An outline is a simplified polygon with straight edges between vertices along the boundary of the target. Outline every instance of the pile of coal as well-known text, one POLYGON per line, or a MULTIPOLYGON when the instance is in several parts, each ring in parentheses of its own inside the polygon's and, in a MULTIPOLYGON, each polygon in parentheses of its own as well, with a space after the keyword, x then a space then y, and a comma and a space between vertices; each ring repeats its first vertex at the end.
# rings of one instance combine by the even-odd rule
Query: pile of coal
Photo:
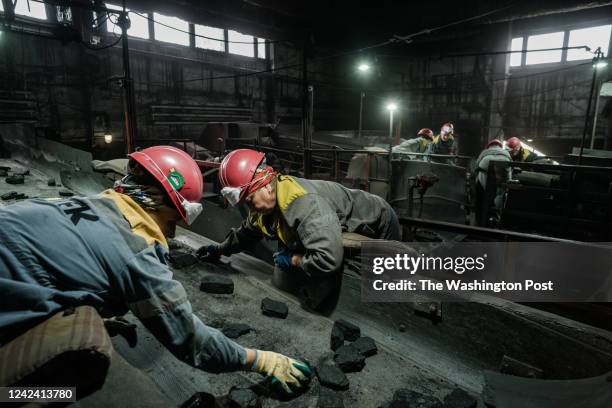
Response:
POLYGON ((330 348, 334 351, 335 351, 340 347, 344 345, 344 334, 340 329, 340 328, 335 325, 332 328, 330 340, 330 348))
POLYGON ((2 166, 0 166, 0 177, 7 177, 9 172, 11 169, 10 167, 2 166))
POLYGON ((285 319, 288 314, 288 307, 285 303, 268 298, 264 298, 261 303, 261 310, 263 315, 285 319))
POLYGON ((204 292, 215 294, 232 294, 234 291, 234 283, 232 279, 224 276, 218 275, 206 275, 202 280, 200 286, 200 290, 204 292))
POLYGON ((223 327, 222 331, 225 336, 229 338, 235 339, 243 335, 247 334, 253 330, 249 325, 241 323, 231 323, 233 324, 228 324, 223 327))

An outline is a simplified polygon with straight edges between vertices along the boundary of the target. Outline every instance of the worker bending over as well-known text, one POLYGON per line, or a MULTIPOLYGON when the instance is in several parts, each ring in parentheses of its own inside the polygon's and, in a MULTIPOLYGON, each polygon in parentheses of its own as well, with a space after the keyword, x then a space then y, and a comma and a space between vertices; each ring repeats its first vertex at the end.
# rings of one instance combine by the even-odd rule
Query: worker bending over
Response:
POLYGON ((497 139, 493 139, 487 143, 486 147, 480 154, 476 160, 476 192, 478 213, 479 225, 485 225, 486 221, 485 217, 488 213, 489 208, 492 203, 497 210, 501 209, 503 205, 504 191, 503 183, 506 183, 510 178, 511 171, 509 166, 493 167, 491 172, 495 177, 494 182, 496 190, 489 195, 487 194, 489 168, 491 162, 511 162, 510 154, 503 147, 503 142, 497 139), (493 203, 490 202, 489 197, 493 197, 493 203))
POLYGON ((32 199, 0 208, 0 344, 3 344, 59 311, 75 306, 88 305, 96 307, 103 317, 123 315, 130 309, 155 336, 166 347, 178 358, 197 368, 214 373, 242 370, 252 370, 273 377, 285 393, 291 393, 307 384, 311 374, 307 365, 277 353, 245 348, 224 336, 221 332, 204 324, 193 312, 183 286, 173 278, 166 261, 168 250, 166 237, 173 237, 177 220, 182 219, 190 225, 203 209, 200 202, 203 192, 202 175, 195 161, 183 151, 169 146, 156 146, 130 154, 128 175, 116 183, 115 188, 91 197, 76 197, 55 201, 32 199))
POLYGON ((279 250, 274 255, 275 266, 273 282, 279 288, 297 294, 307 308, 324 311, 334 306, 341 281, 343 262, 342 231, 354 232, 376 239, 400 240, 400 229, 396 214, 389 204, 381 198, 361 190, 349 189, 336 182, 313 180, 278 174, 264 162, 264 154, 253 150, 240 149, 230 152, 222 161, 219 172, 219 178, 223 187, 221 194, 233 205, 245 201, 250 211, 240 227, 231 231, 220 245, 212 245, 200 248, 198 254, 201 258, 212 260, 251 248, 264 237, 278 240, 279 250))
POLYGON ((510 151, 510 155, 513 161, 518 162, 532 162, 538 159, 539 156, 533 152, 523 147, 521 142, 519 138, 515 137, 510 137, 506 142, 506 148, 510 151))
POLYGON ((398 145, 393 147, 393 153, 396 154, 408 155, 409 159, 423 160, 425 156, 411 156, 410 153, 425 153, 432 142, 434 138, 433 130, 427 128, 423 128, 417 133, 417 137, 412 139, 404 140, 398 145))

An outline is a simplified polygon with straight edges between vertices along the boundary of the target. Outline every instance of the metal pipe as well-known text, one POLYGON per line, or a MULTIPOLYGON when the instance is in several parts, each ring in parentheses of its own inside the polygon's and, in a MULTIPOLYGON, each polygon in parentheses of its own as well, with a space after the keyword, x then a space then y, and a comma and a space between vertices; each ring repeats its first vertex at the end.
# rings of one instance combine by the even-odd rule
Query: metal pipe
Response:
POLYGON ((595 136, 596 132, 598 116, 600 98, 602 85, 600 85, 596 96, 595 110, 594 113, 593 124, 591 138, 590 145, 590 149, 594 149, 595 136))
POLYGON ((128 15, 126 11, 126 0, 123 0, 123 11, 119 17, 120 21, 119 21, 122 34, 122 57, 124 72, 123 83, 124 115, 126 139, 126 149, 128 154, 134 152, 134 141, 136 133, 136 124, 135 105, 133 85, 131 75, 129 54, 128 37, 127 33, 129 22, 128 15))
POLYGON ((365 96, 365 92, 361 90, 360 97, 360 107, 359 114, 358 133, 358 138, 361 138, 362 134, 362 127, 363 109, 363 105, 365 96))

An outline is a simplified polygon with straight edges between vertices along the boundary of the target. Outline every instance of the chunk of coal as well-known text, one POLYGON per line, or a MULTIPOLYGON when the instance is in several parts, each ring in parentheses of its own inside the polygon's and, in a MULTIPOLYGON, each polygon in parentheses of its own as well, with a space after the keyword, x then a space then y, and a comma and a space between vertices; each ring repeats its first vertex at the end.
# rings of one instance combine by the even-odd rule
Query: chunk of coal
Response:
POLYGON ((16 172, 13 174, 25 176, 29 176, 30 175, 30 171, 29 169, 21 172, 16 172))
POLYGON ((351 345, 344 345, 337 349, 334 355, 334 360, 340 369, 345 372, 358 372, 362 370, 365 365, 365 357, 355 348, 351 345))
POLYGON ((15 199, 19 194, 18 192, 14 191, 10 191, 10 192, 3 194, 0 198, 5 201, 15 199))
POLYGON ((197 258, 192 254, 186 251, 180 250, 171 250, 170 253, 170 261, 172 264, 172 266, 178 269, 186 267, 193 265, 197 263, 197 258))
POLYGON ((335 365, 325 364, 317 367, 317 377, 319 378, 319 382, 324 386, 336 390, 347 390, 349 387, 349 381, 344 372, 335 365))
POLYGON ((334 325, 332 328, 331 333, 330 344, 330 348, 335 351, 340 347, 344 345, 344 333, 342 332, 338 326, 334 325))
POLYGON ((236 407, 243 408, 261 408, 261 402, 256 393, 252 390, 248 388, 233 388, 228 395, 228 399, 233 402, 236 407))
POLYGON ((344 405, 342 395, 339 393, 334 392, 328 389, 321 387, 319 392, 319 396, 317 404, 317 408, 344 408, 344 405))
POLYGON ((391 401, 390 407, 395 408, 405 407, 416 408, 443 408, 442 402, 437 399, 437 398, 419 393, 408 389, 399 389, 394 393, 392 403, 391 401))
POLYGON ((0 166, 0 171, 5 171, 7 172, 11 170, 11 167, 5 166, 0 166))
POLYGON ((215 294, 232 294, 234 291, 234 284, 233 280, 227 277, 218 275, 208 275, 203 278, 200 286, 200 290, 204 292, 215 294))
POLYGON ((477 399, 473 397, 463 390, 458 388, 456 388, 449 394, 444 398, 444 408, 477 408, 477 399))
POLYGON ((58 192, 60 196, 65 197, 71 197, 75 194, 67 190, 61 190, 58 192))
POLYGON ((288 308, 285 303, 268 298, 264 298, 261 303, 261 310, 263 314, 267 316, 280 318, 285 319, 288 314, 288 308))
POLYGON ((229 324, 224 327, 222 331, 224 335, 230 338, 234 339, 239 337, 245 334, 248 334, 252 329, 249 325, 240 323, 234 324, 229 324))
POLYGON ((9 184, 24 184, 25 180, 24 176, 22 175, 11 175, 13 176, 6 177, 5 181, 9 184))
POLYGON ((198 392, 193 395, 186 401, 180 405, 180 408, 207 408, 214 407, 216 403, 216 399, 213 395, 203 392, 198 392))
POLYGON ((48 179, 47 185, 51 187, 56 186, 56 180, 53 178, 49 178, 51 179, 48 179))
POLYGON ((338 327, 342 332, 346 341, 353 341, 357 340, 360 336, 360 328, 353 324, 342 319, 335 321, 334 325, 338 327))
POLYGON ((8 175, 8 171, 6 170, 4 170, 0 168, 0 177, 7 177, 8 175))
POLYGON ((375 342, 372 338, 368 337, 361 337, 354 342, 350 344, 359 351, 363 356, 368 357, 377 354, 377 347, 375 342))

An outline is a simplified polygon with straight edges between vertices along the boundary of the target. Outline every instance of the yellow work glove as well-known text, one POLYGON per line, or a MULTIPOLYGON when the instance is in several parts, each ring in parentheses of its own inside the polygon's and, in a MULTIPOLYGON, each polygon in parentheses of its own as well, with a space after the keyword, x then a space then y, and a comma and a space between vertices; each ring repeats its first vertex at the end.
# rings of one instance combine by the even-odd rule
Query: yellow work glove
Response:
POLYGON ((311 379, 312 374, 312 370, 307 364, 275 352, 256 350, 257 355, 251 370, 267 376, 271 377, 271 384, 279 387, 285 394, 290 395, 308 385, 311 379))

